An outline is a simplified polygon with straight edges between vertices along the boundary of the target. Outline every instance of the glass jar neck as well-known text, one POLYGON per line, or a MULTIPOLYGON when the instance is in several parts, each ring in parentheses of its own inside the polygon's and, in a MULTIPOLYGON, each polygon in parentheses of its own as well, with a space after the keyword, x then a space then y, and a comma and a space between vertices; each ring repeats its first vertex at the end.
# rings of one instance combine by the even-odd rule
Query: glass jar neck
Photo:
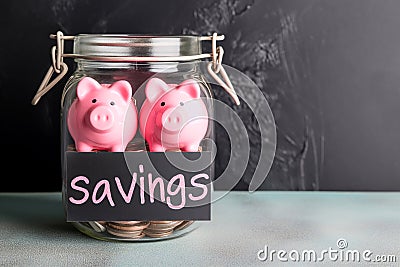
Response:
POLYGON ((118 70, 143 71, 159 73, 161 72, 166 73, 171 73, 184 71, 185 72, 194 72, 199 68, 197 67, 201 60, 197 60, 186 62, 112 62, 96 61, 80 59, 76 59, 77 65, 77 70, 85 72, 95 71, 118 70))

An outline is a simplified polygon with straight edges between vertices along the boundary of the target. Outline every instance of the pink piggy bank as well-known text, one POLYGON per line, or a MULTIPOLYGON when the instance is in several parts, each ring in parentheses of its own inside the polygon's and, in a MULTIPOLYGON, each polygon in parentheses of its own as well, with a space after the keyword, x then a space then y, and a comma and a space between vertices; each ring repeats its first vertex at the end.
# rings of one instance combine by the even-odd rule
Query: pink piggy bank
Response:
POLYGON ((206 134, 208 126, 208 114, 206 106, 200 97, 200 88, 197 82, 193 80, 187 80, 178 85, 174 84, 167 84, 159 78, 151 78, 146 85, 145 90, 146 99, 143 104, 140 111, 140 132, 147 142, 149 146, 149 150, 153 152, 163 152, 167 150, 173 150, 180 149, 181 151, 196 152, 199 150, 199 144, 206 134))
POLYGON ((78 83, 76 91, 77 97, 72 104, 69 110, 67 119, 68 129, 75 142, 76 150, 80 152, 89 152, 93 150, 104 150, 114 152, 120 152, 124 151, 128 143, 134 136, 137 130, 137 111, 132 99, 132 89, 130 83, 122 80, 111 84, 100 84, 94 79, 89 77, 85 77, 78 83))

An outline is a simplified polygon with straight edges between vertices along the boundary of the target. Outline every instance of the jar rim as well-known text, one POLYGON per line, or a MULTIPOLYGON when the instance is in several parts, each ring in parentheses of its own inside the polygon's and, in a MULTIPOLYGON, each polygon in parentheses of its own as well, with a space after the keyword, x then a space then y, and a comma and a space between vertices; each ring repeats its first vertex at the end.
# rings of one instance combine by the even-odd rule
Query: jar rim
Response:
POLYGON ((201 36, 187 35, 163 35, 123 34, 80 34, 75 36, 73 53, 76 55, 80 55, 84 58, 93 57, 98 57, 102 58, 107 57, 126 57, 124 58, 133 57, 190 57, 200 55, 202 54, 201 36))
POLYGON ((198 35, 194 35, 174 34, 144 34, 124 33, 81 33, 74 36, 77 37, 110 37, 112 38, 119 37, 126 38, 124 37, 133 38, 202 38, 203 36, 198 35))

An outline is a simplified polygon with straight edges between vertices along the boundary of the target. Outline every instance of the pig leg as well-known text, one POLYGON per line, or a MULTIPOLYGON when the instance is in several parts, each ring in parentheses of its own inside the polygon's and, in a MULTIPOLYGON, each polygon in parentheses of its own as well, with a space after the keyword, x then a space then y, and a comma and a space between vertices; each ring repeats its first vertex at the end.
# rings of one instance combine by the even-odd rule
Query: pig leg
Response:
POLYGON ((156 143, 152 142, 154 143, 149 144, 149 148, 151 152, 165 152, 166 149, 160 144, 156 143))
POLYGON ((124 152, 125 150, 125 146, 121 144, 117 145, 115 145, 111 147, 110 151, 113 152, 124 152))
POLYGON ((92 147, 85 143, 81 142, 77 142, 76 146, 76 150, 79 152, 91 152, 93 148, 94 147, 92 147))
POLYGON ((197 143, 196 144, 192 144, 182 147, 181 150, 187 152, 198 152, 199 148, 199 145, 201 144, 197 143))

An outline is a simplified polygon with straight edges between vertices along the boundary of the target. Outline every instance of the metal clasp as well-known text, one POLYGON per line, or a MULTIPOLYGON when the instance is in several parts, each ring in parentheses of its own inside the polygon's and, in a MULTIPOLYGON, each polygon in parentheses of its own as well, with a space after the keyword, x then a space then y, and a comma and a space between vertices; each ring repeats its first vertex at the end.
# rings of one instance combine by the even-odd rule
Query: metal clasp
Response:
POLYGON ((222 46, 217 47, 216 43, 218 35, 214 33, 211 40, 212 42, 212 61, 208 64, 208 68, 207 68, 209 73, 224 89, 233 99, 236 105, 240 105, 240 101, 230 80, 225 70, 222 65, 222 61, 224 53, 222 46), (220 74, 222 78, 220 78, 218 74, 220 74))
POLYGON ((58 31, 56 35, 57 42, 56 46, 53 46, 51 50, 52 65, 49 68, 31 103, 35 105, 39 102, 40 98, 45 94, 59 82, 66 74, 68 70, 68 66, 64 63, 63 59, 64 47, 64 36, 62 32, 58 31), (58 74, 50 83, 50 81, 54 73, 58 74))

